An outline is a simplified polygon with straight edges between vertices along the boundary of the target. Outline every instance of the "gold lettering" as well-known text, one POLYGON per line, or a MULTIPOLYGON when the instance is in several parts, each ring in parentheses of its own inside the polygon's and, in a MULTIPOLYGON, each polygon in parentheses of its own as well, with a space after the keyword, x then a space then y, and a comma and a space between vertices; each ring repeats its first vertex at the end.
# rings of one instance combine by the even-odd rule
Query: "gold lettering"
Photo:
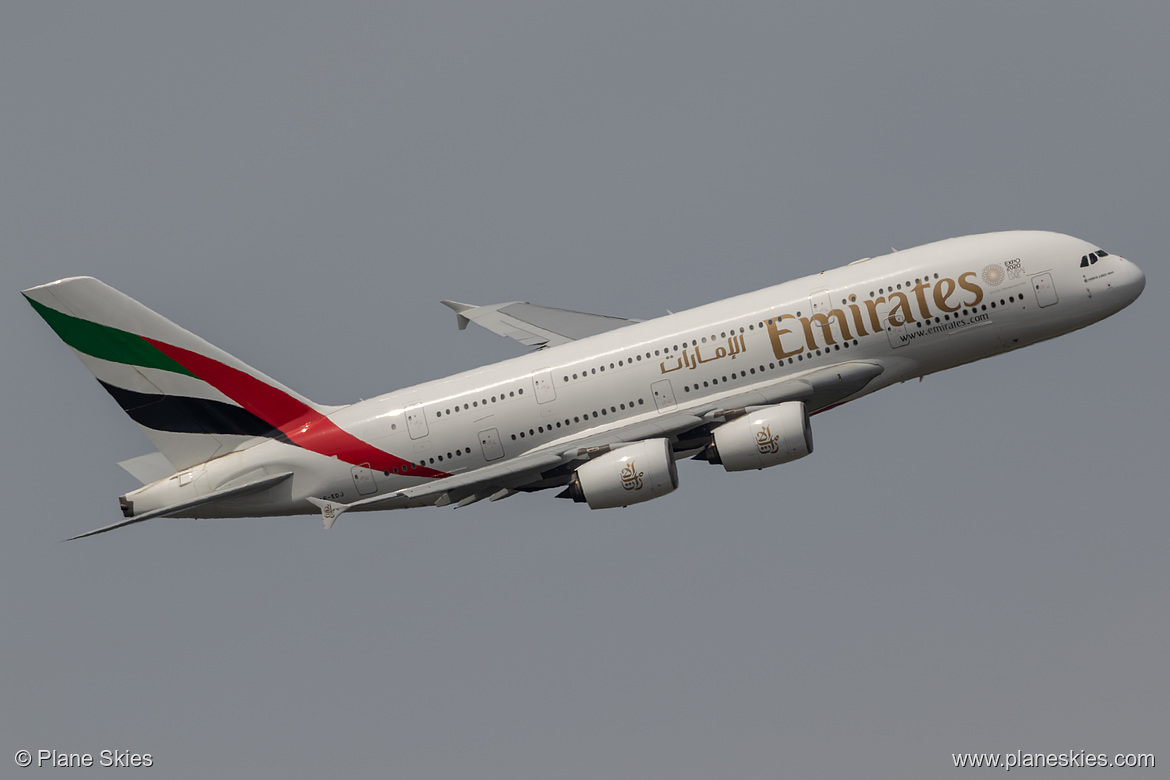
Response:
POLYGON ((810 319, 802 317, 800 320, 803 328, 805 339, 806 348, 810 350, 816 349, 818 346, 811 325, 810 319))
POLYGON ((853 315, 854 322, 859 336, 863 336, 868 335, 868 331, 865 329, 864 322, 864 317, 859 307, 855 303, 850 303, 848 306, 853 315))
POLYGON ((879 332, 883 330, 880 318, 877 311, 877 306, 885 301, 884 297, 880 296, 874 299, 868 299, 864 301, 868 311, 872 328, 874 332, 879 332))
POLYGON ((934 289, 934 300, 937 307, 945 312, 954 312, 961 307, 957 304, 952 306, 947 303, 947 299, 953 294, 956 288, 954 280, 947 278, 941 278, 934 289))
POLYGON ((785 350, 781 342, 781 334, 793 333, 791 329, 778 327, 779 321, 787 319, 796 319, 795 315, 785 314, 775 319, 769 319, 766 324, 768 332, 772 345, 775 357, 779 360, 803 352, 803 346, 789 351, 785 350))
POLYGON ((922 319, 928 319, 932 316, 926 300, 925 290, 932 284, 928 281, 924 281, 915 285, 913 289, 918 302, 922 319))
POLYGON ((829 319, 836 319, 839 328, 842 336, 843 340, 847 341, 852 340, 853 337, 848 324, 848 319, 844 311, 835 307, 827 315, 829 319))
POLYGON ((889 313, 888 317, 891 324, 896 327, 907 324, 909 322, 913 321, 913 314, 908 297, 903 292, 894 292, 890 294, 890 300, 898 299, 889 313))
POLYGON ((810 317, 801 319, 809 349, 814 349, 820 346, 813 334, 812 325, 816 324, 821 330, 821 336, 826 346, 830 346, 837 343, 832 331, 831 321, 835 318, 842 336, 845 340, 851 340, 852 336, 849 329, 845 313, 839 309, 832 309, 827 315, 822 313, 814 314, 810 317))
POLYGON ((976 272, 968 272, 961 275, 958 280, 959 286, 965 290, 974 294, 975 298, 972 302, 962 304, 965 306, 973 307, 979 304, 983 298, 983 292, 980 286, 967 280, 967 278, 976 276, 976 272))

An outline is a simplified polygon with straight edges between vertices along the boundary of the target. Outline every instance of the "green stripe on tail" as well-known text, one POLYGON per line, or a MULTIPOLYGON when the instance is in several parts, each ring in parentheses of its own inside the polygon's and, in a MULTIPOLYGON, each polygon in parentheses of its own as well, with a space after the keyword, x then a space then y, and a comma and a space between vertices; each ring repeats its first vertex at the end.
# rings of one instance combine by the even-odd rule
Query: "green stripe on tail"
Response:
POLYGON ((68 315, 37 302, 26 295, 26 299, 58 335, 64 341, 73 348, 90 356, 118 363, 157 369, 190 376, 195 375, 138 335, 68 315))

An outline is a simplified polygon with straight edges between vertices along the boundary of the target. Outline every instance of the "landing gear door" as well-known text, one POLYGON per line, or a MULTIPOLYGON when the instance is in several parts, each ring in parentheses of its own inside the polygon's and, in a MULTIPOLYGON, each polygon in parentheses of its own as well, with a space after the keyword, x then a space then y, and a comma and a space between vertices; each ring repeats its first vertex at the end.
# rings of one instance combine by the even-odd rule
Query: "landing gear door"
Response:
POLYGON ((1057 293, 1050 273, 1043 273, 1032 277, 1032 284, 1037 300, 1039 307, 1043 308, 1058 303, 1058 298, 1057 293))

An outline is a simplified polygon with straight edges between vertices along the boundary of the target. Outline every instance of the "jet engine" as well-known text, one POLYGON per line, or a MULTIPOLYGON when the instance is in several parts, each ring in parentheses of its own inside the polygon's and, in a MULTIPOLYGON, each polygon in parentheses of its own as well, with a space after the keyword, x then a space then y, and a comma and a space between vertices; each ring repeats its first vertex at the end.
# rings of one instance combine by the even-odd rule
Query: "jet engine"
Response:
POLYGON ((791 401, 752 412, 718 427, 713 431, 713 441, 698 457, 723 466, 728 472, 760 469, 792 461, 810 454, 813 448, 810 422, 804 403, 800 401, 791 401))
POLYGON ((642 441, 607 452, 589 461, 576 470, 567 488, 560 496, 587 503, 591 509, 615 508, 642 502, 668 494, 678 488, 678 476, 671 445, 668 439, 659 438, 642 441))

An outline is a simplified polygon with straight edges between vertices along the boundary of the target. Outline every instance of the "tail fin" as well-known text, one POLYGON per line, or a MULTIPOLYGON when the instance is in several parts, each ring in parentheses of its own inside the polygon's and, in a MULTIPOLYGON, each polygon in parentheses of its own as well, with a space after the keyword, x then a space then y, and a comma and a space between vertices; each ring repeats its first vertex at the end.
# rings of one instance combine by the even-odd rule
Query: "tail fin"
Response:
POLYGON ((284 432, 299 419, 329 413, 334 408, 317 405, 111 287, 91 277, 73 277, 22 291, 32 305, 173 465, 178 471, 224 453, 263 441, 261 437, 285 439, 284 432))

